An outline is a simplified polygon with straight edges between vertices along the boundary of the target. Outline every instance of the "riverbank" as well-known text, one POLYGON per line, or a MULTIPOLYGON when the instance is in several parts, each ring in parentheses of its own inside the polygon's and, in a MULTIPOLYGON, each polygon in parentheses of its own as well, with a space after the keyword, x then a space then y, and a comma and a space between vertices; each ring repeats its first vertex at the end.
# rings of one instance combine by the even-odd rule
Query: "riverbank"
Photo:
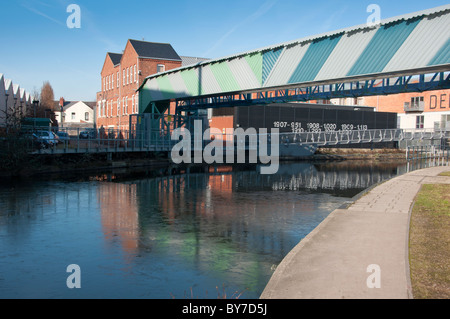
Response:
POLYGON ((316 153, 316 158, 326 157, 339 159, 344 160, 360 160, 383 161, 406 161, 405 150, 397 149, 354 149, 350 148, 346 149, 338 148, 320 148, 316 153))
POLYGON ((382 184, 370 191, 348 207, 334 211, 328 218, 294 248, 278 267, 263 293, 260 299, 411 299, 413 296, 410 279, 409 262, 409 229, 411 208, 422 186, 426 184, 450 184, 450 177, 438 176, 444 172, 449 171, 449 167, 436 167, 417 171, 395 178, 382 184))
POLYGON ((19 177, 23 178, 30 177, 38 177, 46 175, 51 175, 81 173, 93 173, 97 172, 123 168, 123 169, 144 168, 160 168, 169 167, 171 163, 167 157, 159 156, 152 156, 145 154, 134 154, 126 155, 122 154, 109 161, 105 155, 99 155, 85 154, 83 155, 51 155, 36 157, 30 157, 26 164, 14 169, 6 169, 0 170, 0 177, 7 178, 19 177))
MULTIPOLYGON (((8 167, 0 169, 0 177, 34 177, 48 174, 85 173, 122 168, 128 169, 137 168, 155 168, 168 167, 172 164, 170 160, 162 155, 153 155, 142 153, 137 154, 118 154, 112 160, 108 160, 105 155, 84 154, 72 155, 51 155, 36 157, 31 157, 15 167, 12 168, 8 167)), ((356 161, 389 162, 406 162, 404 150, 380 149, 382 150, 358 149, 319 149, 315 155, 309 158, 295 159, 295 161, 322 162, 356 161)))

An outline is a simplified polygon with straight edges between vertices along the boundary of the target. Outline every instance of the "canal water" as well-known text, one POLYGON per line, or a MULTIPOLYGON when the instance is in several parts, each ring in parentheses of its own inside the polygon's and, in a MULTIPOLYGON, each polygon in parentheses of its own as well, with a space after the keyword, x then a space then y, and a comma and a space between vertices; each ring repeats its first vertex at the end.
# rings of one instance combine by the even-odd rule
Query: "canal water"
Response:
POLYGON ((119 171, 64 179, 2 182, 0 186, 0 298, 29 298, 160 299, 208 299, 225 298, 258 299, 277 266, 290 251, 334 210, 347 203, 356 195, 375 184, 404 173, 406 169, 404 164, 375 164, 345 162, 322 164, 296 163, 282 164, 277 175, 260 175, 257 167, 244 168, 228 167, 211 168, 206 171, 186 170, 175 172, 169 177, 164 170, 119 171), (80 283, 80 289, 68 289, 67 282, 69 277, 80 283), (81 271, 75 273, 67 272, 67 266, 77 264, 81 271))

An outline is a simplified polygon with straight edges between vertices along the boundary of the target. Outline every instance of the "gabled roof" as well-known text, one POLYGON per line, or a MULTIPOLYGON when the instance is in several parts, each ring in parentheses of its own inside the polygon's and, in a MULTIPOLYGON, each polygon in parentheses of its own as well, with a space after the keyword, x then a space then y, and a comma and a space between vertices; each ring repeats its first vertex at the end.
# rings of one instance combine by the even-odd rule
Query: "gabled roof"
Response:
POLYGON ((129 39, 129 40, 139 57, 146 58, 151 58, 168 60, 183 61, 180 57, 170 44, 164 43, 160 43, 148 42, 129 39))
POLYGON ((16 84, 13 84, 13 89, 14 95, 17 99, 19 97, 20 93, 20 85, 16 84))
POLYGON ((23 101, 25 101, 26 96, 26 92, 25 89, 21 88, 20 89, 20 99, 23 101))
POLYGON ((108 54, 114 65, 116 65, 120 64, 121 60, 123 55, 121 54, 108 52, 107 54, 108 54))
MULTIPOLYGON (((93 109, 96 107, 96 102, 75 101, 74 101, 64 101, 64 103, 63 107, 64 111, 68 110, 68 109, 77 104, 81 102, 82 103, 83 103, 90 108, 93 109)), ((60 109, 59 101, 55 101, 55 107, 57 107, 58 112, 60 109)))
POLYGON ((12 89, 12 84, 13 84, 11 79, 5 79, 4 83, 5 87, 5 91, 13 90, 12 89))
POLYGON ((193 57, 181 56, 182 61, 182 65, 183 67, 186 66, 198 64, 198 63, 210 60, 210 59, 205 58, 193 57))

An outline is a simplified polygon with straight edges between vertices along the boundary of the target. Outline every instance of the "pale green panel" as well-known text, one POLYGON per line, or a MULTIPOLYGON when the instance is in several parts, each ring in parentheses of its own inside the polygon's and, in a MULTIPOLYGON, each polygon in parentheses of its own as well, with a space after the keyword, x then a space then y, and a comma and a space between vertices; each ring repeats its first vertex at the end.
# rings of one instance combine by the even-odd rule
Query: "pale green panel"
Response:
POLYGON ((162 94, 165 99, 171 99, 176 97, 175 93, 168 77, 168 75, 167 75, 156 78, 158 85, 162 94))
POLYGON ((199 96, 201 91, 199 79, 197 75, 197 69, 188 69, 190 70, 185 70, 181 71, 181 75, 188 91, 191 96, 199 96))
POLYGON ((237 91, 241 89, 238 83, 234 77, 227 63, 228 62, 220 62, 222 63, 218 63, 212 64, 211 63, 210 68, 214 75, 223 93, 224 92, 230 92, 237 91))
POLYGON ((246 55, 245 58, 250 67, 254 73, 260 85, 262 85, 263 71, 263 60, 262 53, 259 52, 254 54, 248 55, 246 55))

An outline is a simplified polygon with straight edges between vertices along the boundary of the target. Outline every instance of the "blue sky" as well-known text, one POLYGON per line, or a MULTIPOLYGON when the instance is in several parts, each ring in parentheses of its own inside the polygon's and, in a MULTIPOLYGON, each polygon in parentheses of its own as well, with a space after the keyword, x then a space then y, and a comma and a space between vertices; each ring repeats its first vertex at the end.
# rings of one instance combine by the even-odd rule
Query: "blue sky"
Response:
POLYGON ((122 52, 128 39, 134 39, 158 42, 171 43, 179 55, 216 58, 325 32, 366 23, 368 17, 367 8, 370 4, 377 4, 381 9, 382 19, 448 4, 448 1, 432 0, 396 0, 344 1, 320 0, 311 1, 295 0, 229 0, 225 1, 207 0, 138 1, 36 0, 19 0, 15 1, 2 1, 0 15, 0 72, 29 91, 40 90, 44 81, 50 81, 57 99, 62 96, 69 100, 96 101, 96 92, 100 90, 100 73, 107 52, 122 52), (68 29, 66 22, 69 15, 67 8, 72 3, 81 7, 81 29, 68 29))

